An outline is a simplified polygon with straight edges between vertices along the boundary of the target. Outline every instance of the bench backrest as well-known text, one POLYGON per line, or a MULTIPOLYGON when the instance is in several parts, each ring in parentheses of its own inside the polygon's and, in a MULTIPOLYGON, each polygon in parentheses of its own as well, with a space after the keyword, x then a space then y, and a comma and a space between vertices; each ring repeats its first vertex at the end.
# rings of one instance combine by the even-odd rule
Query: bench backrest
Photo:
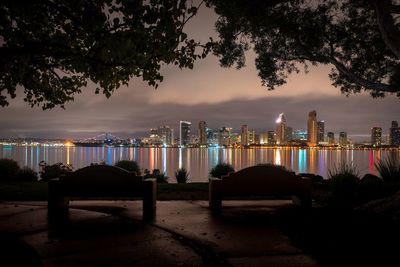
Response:
POLYGON ((287 195, 308 194, 310 189, 308 181, 304 181, 302 177, 298 176, 293 172, 288 171, 281 167, 272 165, 260 165, 249 167, 222 177, 222 181, 218 185, 217 191, 225 195, 287 195))
POLYGON ((84 167, 68 174, 60 179, 62 189, 64 193, 73 196, 87 197, 106 196, 104 197, 120 196, 120 197, 141 195, 143 186, 143 178, 116 166, 102 165, 94 165, 92 166, 84 167))

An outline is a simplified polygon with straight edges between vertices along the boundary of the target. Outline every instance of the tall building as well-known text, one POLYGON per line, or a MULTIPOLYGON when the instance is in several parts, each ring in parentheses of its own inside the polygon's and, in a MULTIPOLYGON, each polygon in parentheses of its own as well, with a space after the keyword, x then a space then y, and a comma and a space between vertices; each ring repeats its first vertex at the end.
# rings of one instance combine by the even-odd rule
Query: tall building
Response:
POLYGON ((276 142, 278 145, 281 144, 285 144, 286 142, 286 121, 285 117, 283 113, 281 113, 276 121, 277 126, 276 127, 276 142))
POLYGON ((316 146, 318 142, 318 130, 317 119, 316 117, 317 115, 315 110, 314 110, 309 113, 308 118, 307 129, 308 139, 307 139, 309 147, 310 146, 316 146))
POLYGON ((206 122, 204 121, 200 121, 199 124, 198 128, 199 130, 199 144, 202 145, 206 145, 207 143, 207 139, 206 126, 206 122))
POLYGON ((335 140, 334 133, 332 132, 328 132, 327 135, 327 140, 329 145, 333 145, 335 144, 335 140))
POLYGON ((318 132, 317 143, 325 141, 324 140, 325 133, 324 128, 324 124, 325 124, 323 120, 322 121, 318 121, 317 124, 318 132))
POLYGON ((249 132, 248 125, 242 125, 241 128, 241 144, 245 146, 249 145, 249 132))
POLYGON ((158 145, 162 143, 158 130, 154 128, 151 128, 150 130, 150 134, 148 140, 148 142, 149 144, 158 145))
POLYGON ((345 132, 340 132, 339 137, 339 145, 342 146, 346 146, 348 143, 347 137, 347 133, 345 132))
POLYGON ((271 145, 275 144, 276 143, 275 132, 273 131, 269 131, 267 132, 268 140, 268 144, 271 145))
POLYGON ((390 130, 389 131, 389 142, 390 146, 394 146, 396 147, 400 146, 400 129, 397 121, 392 121, 390 130))
POLYGON ((230 141, 231 129, 233 128, 221 127, 219 131, 219 138, 218 144, 221 146, 229 146, 231 142, 230 141))
POLYGON ((162 143, 166 145, 172 145, 173 143, 174 138, 173 135, 173 129, 172 129, 168 126, 164 125, 166 126, 160 126, 158 129, 158 133, 160 137, 162 143))
POLYGON ((292 141, 293 139, 293 129, 292 127, 286 126, 285 141, 288 142, 292 141))
POLYGON ((217 145, 218 143, 218 133, 212 129, 207 127, 206 128, 206 134, 207 142, 208 144, 217 145))
POLYGON ((183 146, 190 144, 191 134, 191 122, 185 121, 180 121, 180 145, 183 146))
POLYGON ((260 143, 261 145, 268 144, 268 133, 266 132, 262 133, 260 135, 260 143))
POLYGON ((250 130, 248 136, 250 145, 251 144, 255 144, 257 143, 256 139, 256 135, 254 130, 250 130))
POLYGON ((292 136, 292 140, 299 141, 307 141, 307 133, 306 131, 298 130, 294 130, 292 136))
POLYGON ((380 127, 375 127, 371 128, 371 144, 374 146, 381 146, 382 142, 382 128, 380 127))

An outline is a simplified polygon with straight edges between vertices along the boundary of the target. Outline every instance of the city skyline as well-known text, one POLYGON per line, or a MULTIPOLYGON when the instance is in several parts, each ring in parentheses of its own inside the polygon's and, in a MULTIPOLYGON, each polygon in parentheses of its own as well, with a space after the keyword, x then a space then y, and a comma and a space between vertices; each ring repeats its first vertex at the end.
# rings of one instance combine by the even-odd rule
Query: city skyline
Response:
MULTIPOLYGON (((381 126, 386 135, 391 121, 399 119, 400 109, 399 98, 391 94, 383 98, 373 99, 370 95, 363 93, 347 97, 331 85, 328 75, 331 66, 327 65, 315 67, 311 66, 307 75, 303 73, 290 75, 287 84, 270 91, 263 87, 254 64, 255 56, 254 52, 248 52, 246 68, 240 70, 220 68, 217 57, 209 56, 204 60, 196 61, 193 70, 180 70, 172 66, 163 67, 164 82, 155 90, 147 85, 139 79, 132 79, 127 86, 122 86, 109 99, 94 93, 95 84, 89 82, 87 87, 73 102, 66 104, 65 110, 59 108, 43 111, 39 107, 31 108, 22 100, 22 88, 18 89, 17 98, 11 101, 10 106, 3 108, 0 117, 0 137, 75 138, 88 137, 104 132, 111 132, 122 137, 139 136, 147 133, 150 128, 160 125, 169 125, 175 129, 179 128, 179 120, 197 122, 205 119, 210 128, 218 128, 225 125, 237 130, 244 124, 257 131, 268 129, 275 129, 275 121, 278 114, 285 113, 287 124, 296 129, 307 129, 307 123, 304 119, 310 110, 318 110, 318 119, 326 121, 325 132, 333 131, 337 134, 343 130, 356 140, 368 138, 371 126, 381 126)), ((206 41, 209 36, 216 37, 214 26, 216 16, 212 10, 203 7, 195 18, 188 23, 188 32, 200 41, 206 41)))

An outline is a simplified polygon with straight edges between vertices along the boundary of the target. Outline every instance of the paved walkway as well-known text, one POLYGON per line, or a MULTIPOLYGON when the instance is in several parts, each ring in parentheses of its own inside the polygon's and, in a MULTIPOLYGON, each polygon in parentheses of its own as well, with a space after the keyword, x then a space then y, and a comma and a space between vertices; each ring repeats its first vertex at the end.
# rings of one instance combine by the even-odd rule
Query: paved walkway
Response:
POLYGON ((317 262, 292 244, 288 237, 278 231, 275 213, 277 208, 291 204, 287 201, 225 201, 222 216, 212 216, 205 201, 157 201, 157 218, 152 223, 142 223, 141 218, 141 201, 76 201, 71 203, 70 215, 67 223, 48 224, 46 203, 34 202, 8 202, 0 203, 0 253, 5 254, 0 257, 0 262, 28 263, 32 266, 200 266, 318 266, 317 262))

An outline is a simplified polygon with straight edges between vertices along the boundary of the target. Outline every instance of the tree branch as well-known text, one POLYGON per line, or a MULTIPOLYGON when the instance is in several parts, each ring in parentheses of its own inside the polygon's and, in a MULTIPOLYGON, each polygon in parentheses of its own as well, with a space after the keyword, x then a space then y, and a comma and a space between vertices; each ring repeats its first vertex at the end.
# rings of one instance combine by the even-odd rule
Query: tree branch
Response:
POLYGON ((391 0, 374 0, 375 8, 377 16, 378 24, 381 34, 382 38, 388 47, 391 49, 398 59, 400 59, 400 30, 395 26, 393 18, 391 14, 391 0))
POLYGON ((396 14, 400 14, 400 5, 394 5, 392 4, 390 8, 390 12, 396 14))
POLYGON ((398 92, 398 88, 396 88, 393 86, 387 84, 375 82, 370 81, 359 76, 353 72, 351 71, 344 65, 338 61, 333 57, 330 58, 330 63, 331 63, 336 67, 338 71, 347 76, 349 80, 362 86, 366 88, 373 89, 379 91, 391 93, 395 93, 398 92))

